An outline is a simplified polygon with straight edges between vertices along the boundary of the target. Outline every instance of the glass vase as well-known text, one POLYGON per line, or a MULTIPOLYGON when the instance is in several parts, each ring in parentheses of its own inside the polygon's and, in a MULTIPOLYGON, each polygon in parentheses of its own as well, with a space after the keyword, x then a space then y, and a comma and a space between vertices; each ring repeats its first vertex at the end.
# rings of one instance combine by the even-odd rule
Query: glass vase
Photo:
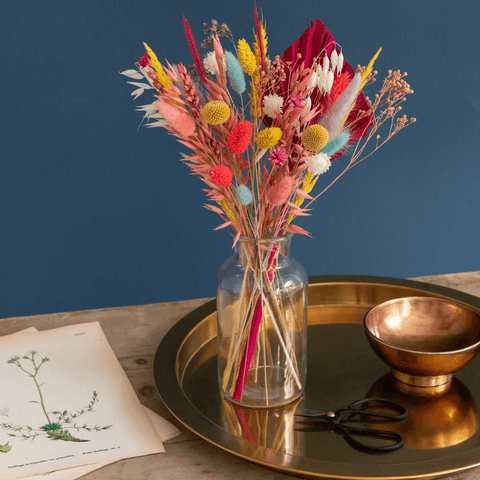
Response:
POLYGON ((303 393, 306 380, 307 314, 307 291, 308 279, 302 267, 290 254, 291 234, 281 237, 262 239, 240 237, 235 247, 235 254, 224 262, 219 271, 217 292, 218 354, 218 379, 221 392, 229 400, 241 406, 256 407, 277 407, 293 401, 303 393))

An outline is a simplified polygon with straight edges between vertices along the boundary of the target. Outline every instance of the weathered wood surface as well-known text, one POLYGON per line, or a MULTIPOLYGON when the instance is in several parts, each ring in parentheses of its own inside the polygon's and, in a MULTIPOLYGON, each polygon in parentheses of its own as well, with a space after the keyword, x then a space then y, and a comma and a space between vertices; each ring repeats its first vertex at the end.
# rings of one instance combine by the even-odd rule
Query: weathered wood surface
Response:
MULTIPOLYGON (((81 480, 135 480, 146 479, 185 480, 189 479, 202 480, 221 480, 233 478, 237 480, 257 479, 272 480, 290 479, 294 477, 268 470, 230 454, 206 442, 188 430, 171 415, 158 396, 154 382, 152 365, 156 350, 163 337, 174 324, 184 316, 211 299, 197 299, 186 301, 55 314, 12 318, 0 320, 0 335, 10 334, 32 326, 40 330, 44 330, 81 323, 99 321, 112 347, 142 403, 174 424, 182 431, 182 435, 166 443, 166 453, 120 461, 84 476, 81 480)), ((450 287, 480 297, 480 271, 473 272, 414 278, 420 281, 450 287)), ((443 477, 448 480, 475 480, 480 478, 480 467, 443 477)))

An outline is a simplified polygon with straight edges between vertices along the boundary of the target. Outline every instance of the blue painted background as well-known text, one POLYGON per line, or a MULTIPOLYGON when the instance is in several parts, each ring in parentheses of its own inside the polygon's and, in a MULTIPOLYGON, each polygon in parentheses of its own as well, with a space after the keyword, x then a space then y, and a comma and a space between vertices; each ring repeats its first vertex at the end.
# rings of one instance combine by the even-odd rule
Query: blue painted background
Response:
MULTIPOLYGON (((143 53, 142 40, 150 45, 162 61, 191 63, 182 28, 182 13, 188 18, 199 43, 203 37, 202 24, 213 18, 228 24, 235 37, 252 41, 253 2, 184 2, 104 0, 60 1, 17 0, 3 3, 0 19, 1 82, 0 87, 1 136, 0 201, 0 317, 151 303, 214 296, 217 269, 230 252, 231 242, 228 231, 214 232, 220 217, 200 207, 205 201, 201 183, 178 159, 181 146, 162 130, 139 128, 141 116, 134 106, 152 102, 148 92, 134 102, 130 94, 133 89, 118 72, 131 68, 143 53)), ((345 176, 315 204, 314 214, 298 223, 312 233, 314 238, 294 237, 293 252, 310 274, 357 274, 405 277, 479 270, 480 204, 480 159, 478 144, 480 129, 480 67, 478 62, 480 3, 472 1, 449 2, 436 0, 370 1, 344 0, 340 2, 275 0, 256 3, 266 19, 270 55, 280 54, 301 35, 311 19, 321 18, 342 46, 346 60, 353 65, 366 64, 379 47, 384 47, 376 66, 381 78, 389 68, 407 70, 414 93, 404 105, 405 113, 418 119, 368 160, 345 176)), ((347 159, 339 159, 317 185, 327 185, 347 159)))

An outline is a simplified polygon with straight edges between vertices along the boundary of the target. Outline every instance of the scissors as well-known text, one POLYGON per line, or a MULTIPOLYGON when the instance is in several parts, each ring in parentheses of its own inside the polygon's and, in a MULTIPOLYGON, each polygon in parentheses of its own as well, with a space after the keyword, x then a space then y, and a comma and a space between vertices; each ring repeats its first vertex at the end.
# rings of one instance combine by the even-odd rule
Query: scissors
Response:
MULTIPOLYGON (((328 430, 344 434, 347 438, 355 447, 369 452, 380 453, 384 453, 396 450, 402 447, 404 443, 403 437, 398 432, 368 428, 360 428, 344 424, 349 423, 366 423, 365 418, 375 418, 378 420, 369 420, 368 423, 387 423, 398 422, 407 418, 408 412, 403 406, 390 400, 372 397, 359 400, 351 404, 346 408, 339 409, 335 411, 325 412, 301 408, 297 408, 297 412, 295 416, 308 418, 316 421, 311 428, 301 429, 304 431, 328 430), (365 443, 358 440, 357 436, 364 436, 396 441, 396 443, 378 446, 365 443), (379 407, 385 407, 398 413, 397 415, 362 409, 369 404, 374 404, 379 407), (347 419, 342 419, 342 415, 348 415, 347 419), (355 419, 356 415, 363 418, 359 418, 355 419)), ((300 422, 308 425, 308 422, 300 422)))

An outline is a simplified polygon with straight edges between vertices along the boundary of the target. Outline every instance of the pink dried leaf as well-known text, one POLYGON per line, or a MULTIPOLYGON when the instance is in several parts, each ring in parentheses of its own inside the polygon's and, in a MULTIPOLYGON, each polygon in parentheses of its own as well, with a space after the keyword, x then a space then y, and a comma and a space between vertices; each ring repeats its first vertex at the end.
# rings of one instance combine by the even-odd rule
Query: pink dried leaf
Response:
MULTIPOLYGON (((209 91, 213 98, 213 99, 217 99, 224 100, 225 96, 225 93, 223 89, 215 83, 211 81, 207 81, 207 87, 209 91)), ((226 103, 230 103, 229 101, 226 103)))
POLYGON ((310 216, 311 214, 305 212, 304 210, 295 208, 291 208, 289 213, 294 216, 310 216))
POLYGON ((291 225, 285 230, 288 232, 294 233, 297 234, 304 235, 308 236, 312 238, 312 235, 308 232, 302 228, 297 225, 291 225))
POLYGON ((225 199, 225 196, 221 194, 218 194, 211 196, 211 199, 217 201, 221 201, 225 199))
POLYGON ((217 79, 224 89, 226 87, 226 83, 225 68, 223 63, 223 59, 224 55, 222 47, 217 34, 213 35, 213 45, 216 59, 218 68, 218 72, 217 79))
POLYGON ((176 140, 180 143, 188 148, 193 149, 191 150, 195 150, 195 149, 191 142, 186 141, 182 140, 176 140))
POLYGON ((218 207, 209 204, 205 204, 204 207, 205 208, 221 215, 224 214, 224 211, 218 207))
POLYGON ((297 189, 296 191, 296 195, 303 198, 311 200, 314 198, 309 195, 309 194, 300 189, 297 189))
POLYGON ((234 239, 233 246, 232 244, 232 248, 234 248, 238 241, 241 235, 241 231, 239 230, 236 235, 234 239))
POLYGON ((302 125, 307 123, 319 113, 320 107, 317 106, 317 107, 312 108, 308 113, 302 116, 301 125, 302 123, 302 125))
POLYGON ((172 80, 173 81, 177 83, 179 83, 179 79, 176 72, 174 67, 167 61, 166 60, 167 65, 166 72, 172 80))
POLYGON ((177 87, 172 84, 164 89, 171 95, 178 96, 182 94, 181 90, 177 87))
POLYGON ((224 223, 213 229, 214 230, 218 230, 224 228, 228 227, 226 226, 234 225, 232 221, 228 221, 224 223))

